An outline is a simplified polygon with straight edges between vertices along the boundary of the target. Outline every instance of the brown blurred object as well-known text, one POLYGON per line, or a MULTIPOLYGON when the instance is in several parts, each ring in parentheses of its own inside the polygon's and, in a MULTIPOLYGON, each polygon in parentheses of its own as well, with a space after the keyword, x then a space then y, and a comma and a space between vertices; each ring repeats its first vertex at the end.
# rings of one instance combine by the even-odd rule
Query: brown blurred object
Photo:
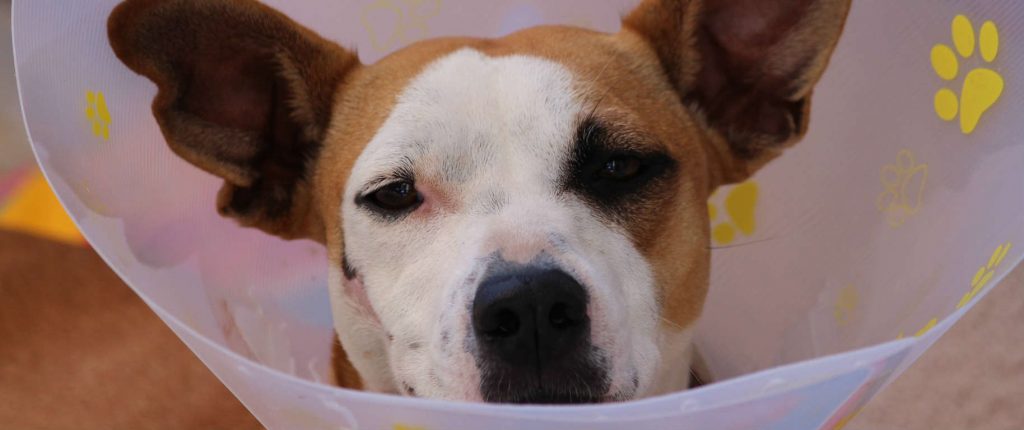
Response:
POLYGON ((153 312, 113 273, 93 251, 7 231, 0 231, 0 412, 0 429, 226 429, 237 430, 262 428, 254 418, 153 312))

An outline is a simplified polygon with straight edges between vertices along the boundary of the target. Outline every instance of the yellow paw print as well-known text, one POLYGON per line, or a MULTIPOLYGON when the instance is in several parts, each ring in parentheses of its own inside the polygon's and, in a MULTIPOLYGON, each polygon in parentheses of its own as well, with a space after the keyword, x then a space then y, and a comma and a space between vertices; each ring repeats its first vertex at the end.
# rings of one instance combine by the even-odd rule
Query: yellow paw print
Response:
MULTIPOLYGON (((914 334, 915 337, 919 337, 925 334, 933 328, 938 322, 937 318, 933 318, 928 321, 925 325, 916 332, 914 334)), ((904 333, 901 331, 896 339, 901 339, 905 337, 904 333)))
POLYGON ((737 231, 745 236, 750 236, 756 231, 756 223, 755 212, 758 199, 758 186, 756 182, 748 181, 730 188, 724 199, 724 206, 728 219, 717 222, 718 214, 718 208, 712 201, 716 200, 717 191, 712 195, 708 204, 709 217, 713 224, 712 231, 712 238, 715 243, 726 245, 731 243, 736 239, 737 231))
POLYGON ((87 91, 86 96, 87 105, 86 110, 86 116, 91 125, 93 135, 101 138, 105 140, 109 139, 109 129, 111 122, 111 117, 105 101, 104 94, 100 92, 87 91))
POLYGON ((994 270, 1001 264, 1009 250, 1011 249, 1012 243, 1008 242, 997 247, 990 257, 988 263, 977 270, 971 281, 971 290, 962 297, 962 298, 955 308, 959 309, 966 305, 980 293, 983 288, 989 283, 994 275, 994 270))
POLYGON ((393 430, 426 430, 424 427, 412 426, 401 424, 396 424, 393 426, 393 430))
MULTIPOLYGON (((959 96, 950 88, 942 88, 935 93, 934 103, 935 111, 942 120, 951 121, 959 115, 961 131, 967 135, 974 131, 982 115, 999 99, 1004 87, 1004 81, 1001 75, 992 69, 977 66, 966 73, 959 96)), ((960 61, 956 54, 965 60, 971 59, 977 45, 982 60, 987 64, 993 62, 998 54, 999 38, 997 26, 991 21, 986 21, 981 25, 976 42, 974 28, 969 19, 963 15, 957 15, 952 22, 952 39, 956 52, 946 44, 936 44, 931 51, 931 63, 937 75, 943 80, 952 81, 960 75, 960 61)))
POLYGON ((853 313, 856 309, 860 302, 858 291, 852 284, 841 289, 833 306, 833 315, 838 325, 843 326, 850 320, 853 313))
POLYGON ((918 164, 910 150, 903 150, 897 155, 897 163, 883 166, 881 173, 881 180, 884 190, 879 196, 876 202, 877 208, 886 214, 889 225, 895 228, 903 225, 905 221, 918 212, 922 204, 922 198, 928 175, 928 167, 925 163, 918 164))
POLYGON ((842 430, 861 412, 862 408, 859 408, 848 414, 836 422, 833 426, 831 430, 842 430))
POLYGON ((427 36, 429 32, 428 20, 440 14, 441 0, 377 0, 362 8, 360 20, 369 37, 372 47, 379 52, 388 51, 399 46, 427 36))

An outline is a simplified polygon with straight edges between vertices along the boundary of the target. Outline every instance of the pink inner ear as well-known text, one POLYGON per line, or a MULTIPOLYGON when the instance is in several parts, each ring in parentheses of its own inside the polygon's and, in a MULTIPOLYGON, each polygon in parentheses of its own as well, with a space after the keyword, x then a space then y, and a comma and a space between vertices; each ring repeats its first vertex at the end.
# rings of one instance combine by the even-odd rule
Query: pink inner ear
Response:
POLYGON ((344 278, 342 282, 344 292, 364 316, 371 319, 376 325, 382 325, 381 321, 378 315, 375 311, 370 302, 362 279, 358 276, 351 278, 344 278))
MULTIPOLYGON (((812 5, 813 1, 809 0, 720 0, 705 2, 708 26, 719 43, 734 56, 745 56, 750 57, 763 56, 766 51, 781 40, 785 34, 794 28, 806 14, 806 10, 812 5)), ((741 62, 744 58, 736 58, 741 62)))
POLYGON ((226 45, 209 47, 201 50, 188 60, 191 64, 193 75, 189 81, 183 101, 184 107, 199 117, 219 126, 254 132, 262 132, 267 126, 267 122, 271 120, 269 114, 272 108, 274 85, 274 70, 277 66, 262 55, 246 47, 226 45))

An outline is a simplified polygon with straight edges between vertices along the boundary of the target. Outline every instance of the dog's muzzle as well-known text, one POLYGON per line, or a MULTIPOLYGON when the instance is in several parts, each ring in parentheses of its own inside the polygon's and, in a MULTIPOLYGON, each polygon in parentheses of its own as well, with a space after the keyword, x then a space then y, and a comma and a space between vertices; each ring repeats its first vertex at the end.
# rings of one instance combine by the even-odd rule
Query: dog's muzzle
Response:
POLYGON ((609 384, 602 356, 591 344, 591 325, 587 310, 589 298, 585 289, 573 277, 561 270, 528 266, 519 266, 487 277, 479 284, 472 306, 472 327, 477 343, 477 364, 481 372, 481 393, 485 401, 501 403, 588 403, 602 401, 609 384))

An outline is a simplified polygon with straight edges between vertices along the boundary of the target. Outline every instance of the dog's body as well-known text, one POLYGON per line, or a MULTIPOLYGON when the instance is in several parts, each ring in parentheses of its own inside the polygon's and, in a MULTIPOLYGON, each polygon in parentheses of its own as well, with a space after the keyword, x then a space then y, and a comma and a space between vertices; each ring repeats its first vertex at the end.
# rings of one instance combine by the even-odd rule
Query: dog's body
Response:
POLYGON ((129 287, 91 250, 0 228, 0 340, 0 429, 54 429, 99 430, 122 429, 170 430, 189 429, 262 429, 258 422, 129 287))
POLYGON ((355 56, 266 7, 247 0, 131 0, 116 8, 110 19, 110 41, 119 58, 160 87, 152 109, 173 151, 193 164, 226 180, 216 203, 222 214, 281 237, 315 239, 328 247, 332 307, 339 339, 337 378, 342 386, 436 398, 498 402, 562 403, 624 400, 684 389, 688 381, 691 332, 706 296, 709 268, 707 197, 717 186, 745 179, 805 134, 811 93, 839 37, 849 0, 646 0, 625 19, 622 32, 611 35, 567 27, 537 27, 497 39, 443 38, 414 44, 371 66, 360 65, 355 56))

